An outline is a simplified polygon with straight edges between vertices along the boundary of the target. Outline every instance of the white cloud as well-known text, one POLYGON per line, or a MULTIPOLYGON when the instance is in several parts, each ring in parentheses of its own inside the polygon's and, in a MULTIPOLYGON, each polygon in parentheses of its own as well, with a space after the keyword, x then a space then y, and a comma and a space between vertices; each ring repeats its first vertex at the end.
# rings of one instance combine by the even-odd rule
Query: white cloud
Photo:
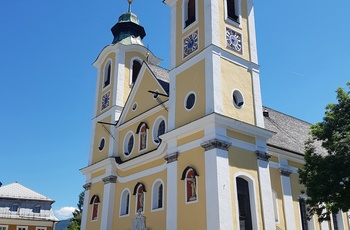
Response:
POLYGON ((60 220, 68 219, 73 217, 72 213, 73 213, 76 208, 74 207, 63 207, 58 210, 55 210, 54 212, 56 217, 60 220))

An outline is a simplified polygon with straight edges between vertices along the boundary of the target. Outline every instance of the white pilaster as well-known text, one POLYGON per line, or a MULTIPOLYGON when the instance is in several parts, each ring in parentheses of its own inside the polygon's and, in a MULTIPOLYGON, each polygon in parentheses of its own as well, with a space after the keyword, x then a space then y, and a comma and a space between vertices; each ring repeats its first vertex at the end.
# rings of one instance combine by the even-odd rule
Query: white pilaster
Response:
POLYGON ((293 204, 292 191, 291 186, 290 175, 293 171, 288 167, 288 163, 286 159, 280 159, 280 163, 281 179, 283 196, 284 208, 286 223, 287 230, 296 230, 296 221, 294 213, 294 208, 293 204))
POLYGON ((88 183, 83 186, 85 190, 84 193, 84 199, 83 206, 83 210, 86 210, 82 213, 81 228, 82 229, 86 229, 87 217, 89 204, 90 194, 91 183, 88 183))
POLYGON ((258 70, 252 69, 251 72, 252 75, 253 91, 254 100, 255 112, 256 125, 259 127, 260 127, 264 128, 264 124, 263 111, 262 101, 260 85, 260 78, 258 70))
POLYGON ((167 209, 166 216, 166 230, 177 230, 177 161, 178 153, 176 152, 166 156, 165 158, 167 161, 167 202, 166 211, 167 209))
POLYGON ((172 69, 176 67, 176 13, 177 13, 176 9, 176 5, 177 1, 175 0, 165 0, 164 3, 168 5, 170 8, 170 69, 172 69))
POLYGON ((115 176, 109 176, 102 179, 104 182, 104 189, 102 207, 101 223, 100 230, 108 230, 112 229, 113 216, 114 206, 114 201, 116 185, 116 181, 117 177, 115 176))
POLYGON ((207 229, 229 230, 233 229, 233 221, 230 179, 229 170, 228 153, 227 149, 221 149, 216 147, 225 145, 228 149, 229 144, 216 139, 208 141, 202 144, 206 151, 205 152, 206 194, 207 225, 207 229))
POLYGON ((215 0, 204 0, 204 10, 205 30, 205 47, 207 47, 212 44, 219 46, 219 17, 219 1, 215 0))
MULTIPOLYGON (((113 105, 117 105, 117 109, 119 105, 119 107, 123 107, 124 105, 124 93, 125 69, 125 52, 121 50, 118 50, 116 54, 115 63, 114 87, 113 87, 115 91, 113 94, 113 105)), ((116 120, 120 117, 115 117, 116 120)))

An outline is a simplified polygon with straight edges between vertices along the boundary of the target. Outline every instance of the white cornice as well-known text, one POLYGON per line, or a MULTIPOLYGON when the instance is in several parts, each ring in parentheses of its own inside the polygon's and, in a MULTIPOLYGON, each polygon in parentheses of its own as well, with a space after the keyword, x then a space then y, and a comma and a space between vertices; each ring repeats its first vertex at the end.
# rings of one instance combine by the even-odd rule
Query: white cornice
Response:
POLYGON ((115 43, 117 44, 111 44, 104 47, 100 53, 97 58, 93 63, 93 64, 97 69, 101 64, 102 62, 109 53, 113 52, 117 53, 118 52, 126 52, 135 51, 140 53, 144 55, 145 56, 149 55, 149 60, 148 58, 149 63, 156 65, 158 65, 162 60, 154 55, 150 50, 145 47, 141 45, 136 44, 126 45, 119 43, 115 43))
POLYGON ((271 155, 284 158, 288 160, 290 160, 297 163, 304 164, 305 164, 305 162, 304 157, 295 153, 291 152, 287 150, 283 150, 276 148, 273 147, 268 145, 267 147, 268 151, 271 155))

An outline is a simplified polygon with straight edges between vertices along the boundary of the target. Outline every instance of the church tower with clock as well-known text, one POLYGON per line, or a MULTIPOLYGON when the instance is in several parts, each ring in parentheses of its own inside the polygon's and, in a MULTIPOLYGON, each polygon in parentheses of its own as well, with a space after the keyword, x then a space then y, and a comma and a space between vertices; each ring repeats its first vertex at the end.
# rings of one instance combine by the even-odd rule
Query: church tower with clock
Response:
MULTIPOLYGON (((112 43, 103 48, 94 63, 97 73, 95 108, 92 123, 92 133, 88 165, 80 170, 86 177, 83 213, 81 230, 147 230, 217 230, 302 229, 327 230, 325 226, 317 225, 314 219, 308 221, 305 215, 306 206, 302 201, 306 196, 300 193, 302 187, 298 182, 297 171, 303 164, 303 144, 309 130, 310 124, 262 106, 255 29, 253 0, 162 0, 170 9, 170 71, 158 65, 162 61, 143 45, 142 39, 147 35, 137 16, 130 9, 133 0, 129 0, 129 10, 121 15, 111 30, 113 35, 112 43)), ((344 220, 346 215, 341 213, 332 219, 339 220, 336 226, 350 227, 344 220)))

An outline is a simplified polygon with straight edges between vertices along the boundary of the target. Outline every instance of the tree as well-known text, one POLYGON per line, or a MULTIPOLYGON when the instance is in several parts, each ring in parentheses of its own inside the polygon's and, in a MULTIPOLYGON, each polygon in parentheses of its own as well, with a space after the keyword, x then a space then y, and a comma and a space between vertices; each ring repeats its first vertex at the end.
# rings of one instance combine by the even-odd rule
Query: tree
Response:
POLYGON ((77 204, 78 209, 76 209, 73 213, 73 218, 71 218, 70 223, 67 229, 68 230, 80 230, 81 221, 82 217, 83 207, 84 196, 84 192, 81 192, 79 195, 79 200, 77 204))
MULTIPOLYGON (((346 92, 342 87, 336 90, 338 104, 328 104, 326 107, 325 116, 322 121, 311 126, 310 133, 312 137, 305 145, 305 164, 303 168, 299 169, 299 182, 304 185, 308 199, 305 201, 308 206, 308 216, 310 217, 317 213, 319 221, 330 220, 330 216, 340 211, 347 212, 350 208, 350 115, 350 91, 346 92), (315 142, 321 142, 322 147, 327 151, 327 154, 321 154, 315 146, 315 142)), ((346 84, 350 89, 350 81, 346 84)))

